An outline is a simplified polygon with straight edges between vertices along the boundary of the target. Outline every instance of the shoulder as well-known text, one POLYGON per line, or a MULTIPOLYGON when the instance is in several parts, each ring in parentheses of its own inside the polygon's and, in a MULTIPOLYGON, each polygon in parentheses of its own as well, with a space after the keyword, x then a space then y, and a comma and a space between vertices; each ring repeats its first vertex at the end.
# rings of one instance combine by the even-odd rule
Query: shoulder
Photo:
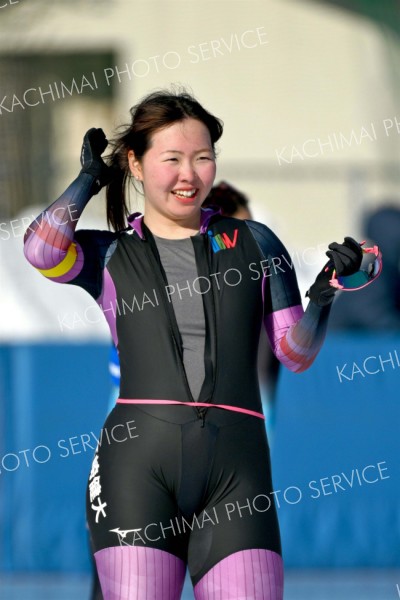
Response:
POLYGON ((243 234, 249 236, 257 246, 264 257, 271 256, 276 256, 287 252, 285 247, 276 234, 266 225, 254 220, 244 220, 226 216, 219 214, 215 214, 207 225, 207 234, 212 235, 220 234, 223 238, 226 235, 230 236, 239 233, 240 238, 243 234))
POLYGON ((285 246, 274 232, 266 225, 256 221, 250 220, 245 220, 244 222, 248 228, 264 256, 270 256, 272 255, 277 256, 283 253, 287 253, 285 246))
POLYGON ((214 214, 207 224, 207 232, 218 233, 231 232, 236 229, 243 230, 247 230, 248 228, 244 220, 220 214, 214 214))
POLYGON ((121 236, 121 232, 113 232, 105 230, 89 230, 83 229, 75 232, 75 240, 81 247, 86 257, 90 256, 94 257, 96 256, 103 260, 110 256, 116 247, 121 236))
POLYGON ((116 240, 122 234, 120 233, 112 232, 107 230, 82 229, 75 231, 75 236, 76 240, 80 243, 90 243, 94 245, 106 245, 116 240))

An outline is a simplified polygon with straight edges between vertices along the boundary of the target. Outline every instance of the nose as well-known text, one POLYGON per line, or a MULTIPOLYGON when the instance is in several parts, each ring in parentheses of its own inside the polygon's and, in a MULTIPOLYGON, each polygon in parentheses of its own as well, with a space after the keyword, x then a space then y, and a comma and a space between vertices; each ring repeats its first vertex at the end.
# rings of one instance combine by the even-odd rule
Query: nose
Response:
POLYGON ((182 181, 193 182, 196 178, 197 175, 194 166, 191 161, 187 160, 188 161, 182 161, 181 165, 180 174, 180 178, 182 181))

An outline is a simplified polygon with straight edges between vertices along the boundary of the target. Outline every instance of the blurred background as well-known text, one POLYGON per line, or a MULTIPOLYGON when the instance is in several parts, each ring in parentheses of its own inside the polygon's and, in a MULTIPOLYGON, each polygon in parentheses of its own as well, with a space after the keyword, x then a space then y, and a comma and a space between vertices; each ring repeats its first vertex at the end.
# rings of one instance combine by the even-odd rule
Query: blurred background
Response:
MULTIPOLYGON (((79 155, 83 134, 91 127, 102 127, 109 138, 117 126, 129 121, 129 108, 150 90, 171 85, 185 86, 226 125, 219 147, 217 180, 226 180, 248 196, 254 218, 269 225, 284 242, 292 257, 303 295, 325 262, 326 245, 347 235, 377 242, 388 259, 380 279, 361 293, 342 293, 334 303, 331 327, 324 347, 312 369, 300 376, 281 371, 274 399, 274 422, 271 437, 275 489, 283 491, 279 514, 287 576, 286 599, 393 599, 400 596, 400 475, 399 471, 400 277, 400 2, 396 0, 259 0, 167 0, 139 2, 135 0, 2 0, 0 7, 0 378, 0 597, 6 599, 88 599, 91 575, 84 512, 85 484, 96 441, 106 413, 111 385, 108 373, 109 335, 100 310, 83 290, 55 285, 41 277, 22 257, 23 232, 35 216, 59 196, 80 170, 79 155)), ((79 226, 105 229, 105 197, 100 193, 88 205, 79 226)), ((141 200, 132 193, 132 211, 141 209, 141 200)), ((193 597, 187 585, 184 598, 193 597)))

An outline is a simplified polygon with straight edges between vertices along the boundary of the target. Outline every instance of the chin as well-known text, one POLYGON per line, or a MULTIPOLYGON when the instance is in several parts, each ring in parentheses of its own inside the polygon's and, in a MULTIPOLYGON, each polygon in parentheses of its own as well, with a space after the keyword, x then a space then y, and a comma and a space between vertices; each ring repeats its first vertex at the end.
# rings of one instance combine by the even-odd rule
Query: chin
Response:
POLYGON ((170 211, 178 214, 186 214, 195 213, 199 211, 201 207, 202 202, 199 202, 197 199, 195 203, 184 203, 175 205, 172 209, 172 206, 170 211))

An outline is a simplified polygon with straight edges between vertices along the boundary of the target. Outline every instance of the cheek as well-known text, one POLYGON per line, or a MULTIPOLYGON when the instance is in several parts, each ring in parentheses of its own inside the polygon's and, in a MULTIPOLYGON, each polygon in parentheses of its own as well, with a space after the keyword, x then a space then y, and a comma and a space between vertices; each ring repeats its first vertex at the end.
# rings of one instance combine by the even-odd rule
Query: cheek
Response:
POLYGON ((169 186, 172 181, 176 178, 176 174, 167 166, 160 166, 158 165, 153 167, 146 170, 145 175, 145 181, 153 187, 162 187, 169 186))
POLYGON ((208 164, 204 170, 204 179, 208 182, 213 182, 216 174, 216 165, 213 161, 213 163, 208 164))
POLYGON ((206 161, 208 162, 204 162, 198 163, 195 167, 197 174, 204 180, 209 179, 214 177, 216 173, 216 163, 212 161, 206 161))

